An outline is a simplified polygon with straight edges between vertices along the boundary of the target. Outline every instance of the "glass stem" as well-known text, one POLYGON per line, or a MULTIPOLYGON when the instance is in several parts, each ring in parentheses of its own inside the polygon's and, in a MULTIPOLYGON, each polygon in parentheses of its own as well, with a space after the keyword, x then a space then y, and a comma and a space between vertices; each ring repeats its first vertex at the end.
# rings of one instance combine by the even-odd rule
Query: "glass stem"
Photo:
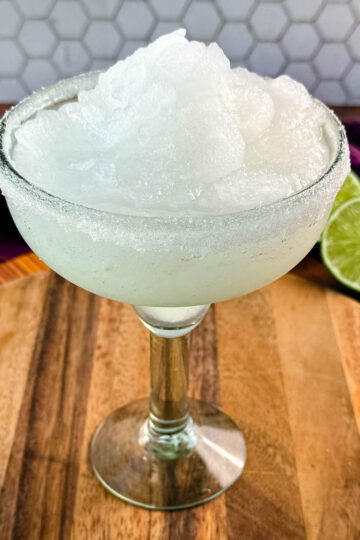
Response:
POLYGON ((150 370, 151 382, 149 428, 153 435, 169 435, 178 433, 186 427, 189 418, 188 409, 188 370, 189 358, 188 335, 170 338, 163 337, 150 333, 150 340, 151 364, 150 370))
POLYGON ((196 446, 197 434, 192 420, 188 412, 188 368, 189 358, 188 333, 199 324, 209 309, 209 305, 205 305, 182 307, 153 307, 136 305, 134 309, 142 322, 150 331, 151 375, 150 414, 140 433, 140 442, 147 450, 164 459, 174 459, 187 454, 196 446))

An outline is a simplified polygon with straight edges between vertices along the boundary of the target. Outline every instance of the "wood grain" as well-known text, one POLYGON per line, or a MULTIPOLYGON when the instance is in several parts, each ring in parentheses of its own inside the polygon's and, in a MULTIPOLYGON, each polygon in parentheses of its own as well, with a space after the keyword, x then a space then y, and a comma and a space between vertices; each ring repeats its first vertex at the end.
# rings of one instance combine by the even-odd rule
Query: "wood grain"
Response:
MULTIPOLYGON (((296 462, 305 523, 309 538, 356 538, 360 530, 360 442, 342 365, 345 335, 334 332, 332 321, 344 320, 342 315, 329 308, 329 300, 341 297, 328 293, 304 281, 299 281, 295 289, 292 284, 292 277, 274 284, 271 291, 278 346, 288 405, 288 410, 294 445, 294 453, 296 462), (321 339, 314 340, 314 330, 321 339), (290 325, 288 313, 292 313, 290 325), (306 313, 312 316, 303 317, 306 313)), ((360 307, 350 302, 342 302, 344 306, 360 307)), ((355 358, 359 359, 359 342, 355 358)), ((354 337, 358 331, 355 326, 352 333, 354 337)))
MULTIPOLYGON (((91 367, 94 328, 97 322, 96 311, 97 298, 73 286, 52 273, 46 273, 46 293, 43 298, 42 313, 34 346, 28 349, 30 366, 24 395, 15 432, 13 449, 9 459, 2 490, 2 513, 0 538, 42 538, 61 537, 62 530, 72 518, 74 490, 78 471, 79 451, 86 409, 88 383, 91 367)), ((21 279, 24 283, 30 279, 30 290, 39 277, 21 279)), ((29 305, 25 294, 26 307, 21 310, 32 312, 33 305, 29 305)), ((23 340, 20 333, 18 339, 23 340)))
POLYGON ((295 460, 280 358, 277 348, 275 324, 267 290, 265 289, 239 299, 216 305, 218 336, 218 349, 222 405, 243 430, 247 446, 248 458, 243 477, 226 494, 229 537, 235 540, 242 536, 246 538, 304 538, 305 534, 295 460))
POLYGON ((11 260, 1 263, 0 264, 0 285, 1 285, 15 279, 41 271, 48 269, 47 265, 40 260, 38 256, 33 253, 28 254, 19 256, 11 260))
POLYGON ((248 459, 243 476, 230 490, 210 503, 190 510, 174 512, 149 512, 126 504, 108 494, 94 478, 87 460, 88 444, 96 425, 114 409, 132 399, 147 395, 149 382, 148 335, 130 306, 97 297, 77 288, 47 270, 0 286, 0 478, 2 487, 0 503, 0 536, 1 540, 20 539, 195 539, 354 539, 360 538, 360 444, 356 421, 360 425, 360 380, 359 363, 360 341, 360 306, 357 302, 295 276, 287 276, 258 292, 213 307, 191 337, 190 395, 218 403, 237 421, 246 436, 248 459))
POLYGON ((9 286, 1 288, 0 316, 1 324, 0 353, 0 394, 1 398, 0 417, 1 447, 0 476, 0 484, 3 485, 3 476, 5 472, 15 434, 16 425, 20 412, 21 404, 25 398, 26 385, 31 359, 29 352, 33 350, 42 313, 42 307, 49 274, 44 274, 34 279, 19 280, 16 288, 9 286), (22 329, 21 341, 14 326, 14 320, 18 320, 19 325, 22 329), (22 309, 22 300, 25 296, 32 309, 22 309))

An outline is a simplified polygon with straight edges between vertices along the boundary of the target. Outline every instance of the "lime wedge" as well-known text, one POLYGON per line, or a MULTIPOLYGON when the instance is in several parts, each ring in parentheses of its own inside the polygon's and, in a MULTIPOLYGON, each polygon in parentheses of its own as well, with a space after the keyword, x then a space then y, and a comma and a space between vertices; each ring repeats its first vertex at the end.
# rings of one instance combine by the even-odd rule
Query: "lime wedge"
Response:
POLYGON ((332 210, 331 209, 331 214, 335 212, 339 207, 351 198, 360 197, 360 180, 358 176, 352 171, 351 171, 345 180, 335 199, 332 210))
POLYGON ((347 201, 337 208, 331 216, 323 232, 321 240, 321 255, 324 263, 335 278, 345 285, 359 292, 360 292, 360 196, 347 201))

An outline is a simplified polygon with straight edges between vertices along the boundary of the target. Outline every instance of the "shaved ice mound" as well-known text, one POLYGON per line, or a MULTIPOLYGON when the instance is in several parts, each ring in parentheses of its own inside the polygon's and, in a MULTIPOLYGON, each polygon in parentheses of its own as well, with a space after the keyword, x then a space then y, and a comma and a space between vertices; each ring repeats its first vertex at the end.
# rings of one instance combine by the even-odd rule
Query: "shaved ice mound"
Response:
POLYGON ((329 151, 323 129, 326 115, 323 107, 311 97, 303 85, 286 76, 271 79, 261 77, 242 68, 231 69, 229 61, 219 46, 213 43, 209 45, 186 39, 184 30, 178 30, 157 40, 99 75, 97 84, 93 89, 80 91, 77 99, 53 109, 42 110, 16 130, 12 159, 17 170, 36 186, 65 200, 116 213, 149 216, 225 214, 265 205, 292 195, 312 184, 328 169, 329 151))

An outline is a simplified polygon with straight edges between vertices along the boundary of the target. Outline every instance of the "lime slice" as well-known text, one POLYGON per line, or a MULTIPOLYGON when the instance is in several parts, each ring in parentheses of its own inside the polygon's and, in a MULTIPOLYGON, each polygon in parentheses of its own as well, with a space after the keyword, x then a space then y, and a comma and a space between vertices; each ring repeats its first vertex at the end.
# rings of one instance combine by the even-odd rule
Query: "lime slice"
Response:
POLYGON ((360 180, 358 176, 352 171, 351 171, 345 180, 335 199, 331 213, 332 214, 343 204, 351 198, 360 197, 360 180))
POLYGON ((345 285, 359 292, 360 292, 360 197, 349 200, 337 208, 330 218, 323 232, 321 242, 321 254, 324 263, 335 278, 345 285))

